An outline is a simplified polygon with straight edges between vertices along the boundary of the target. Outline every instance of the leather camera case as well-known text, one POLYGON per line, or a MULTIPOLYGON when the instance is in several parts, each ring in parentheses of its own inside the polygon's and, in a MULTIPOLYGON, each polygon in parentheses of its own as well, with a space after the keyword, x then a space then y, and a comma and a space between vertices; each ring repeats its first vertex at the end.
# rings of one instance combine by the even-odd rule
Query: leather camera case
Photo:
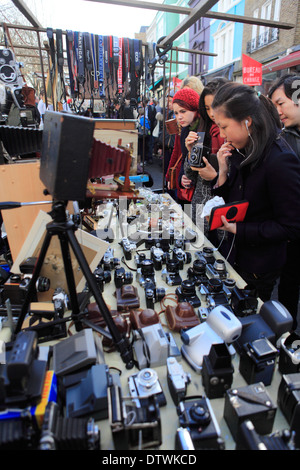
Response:
POLYGON ((197 317, 191 304, 187 302, 179 302, 175 307, 168 305, 165 312, 166 321, 170 330, 178 332, 183 329, 191 328, 199 324, 200 322, 199 318, 197 317))

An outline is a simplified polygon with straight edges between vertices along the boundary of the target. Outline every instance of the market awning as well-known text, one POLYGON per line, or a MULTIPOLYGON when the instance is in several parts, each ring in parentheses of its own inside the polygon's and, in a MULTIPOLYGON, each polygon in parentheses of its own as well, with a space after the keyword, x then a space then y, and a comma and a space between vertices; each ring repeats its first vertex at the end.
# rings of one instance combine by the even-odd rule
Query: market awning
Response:
POLYGON ((283 69, 292 67, 298 65, 300 65, 300 51, 298 51, 290 54, 267 64, 263 65, 262 69, 262 73, 268 73, 283 69))

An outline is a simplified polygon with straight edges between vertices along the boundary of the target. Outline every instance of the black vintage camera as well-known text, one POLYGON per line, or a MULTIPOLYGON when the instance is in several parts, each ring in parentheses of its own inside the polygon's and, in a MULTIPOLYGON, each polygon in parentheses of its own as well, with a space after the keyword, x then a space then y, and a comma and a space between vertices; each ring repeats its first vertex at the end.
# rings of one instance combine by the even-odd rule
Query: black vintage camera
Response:
POLYGON ((126 270, 122 267, 120 267, 116 269, 114 273, 114 279, 115 285, 118 289, 119 288, 125 284, 131 284, 133 281, 133 274, 129 271, 124 271, 126 270))
POLYGON ((177 408, 177 413, 179 417, 179 424, 184 428, 189 428, 192 441, 196 450, 200 449, 204 450, 223 450, 225 447, 224 442, 221 436, 220 429, 210 404, 209 399, 203 396, 192 396, 186 398, 180 402, 177 408))
POLYGON ((111 273, 109 270, 105 270, 100 267, 97 267, 93 274, 96 280, 98 286, 100 290, 100 292, 103 292, 104 288, 104 284, 109 283, 111 280, 111 273))
POLYGON ((196 259, 193 263, 192 267, 189 267, 187 271, 187 275, 189 279, 194 281, 196 286, 198 286, 203 283, 205 283, 209 280, 206 274, 206 263, 199 259, 196 259))
POLYGON ((214 250, 212 247, 204 246, 202 251, 198 251, 195 253, 196 257, 202 261, 206 264, 214 264, 216 258, 215 258, 214 254, 214 250))
POLYGON ((177 260, 179 263, 179 269, 181 270, 183 269, 185 264, 189 264, 191 262, 192 258, 191 253, 187 252, 186 252, 181 248, 174 248, 173 251, 173 259, 177 260))
MULTIPOLYGON (((23 276, 18 274, 11 273, 8 279, 2 287, 1 292, 1 304, 4 305, 6 300, 10 298, 10 301, 12 308, 17 310, 21 308, 25 299, 31 279, 30 275, 23 276)), ((40 276, 37 280, 35 287, 35 291, 33 295, 33 301, 37 301, 37 292, 45 292, 49 290, 50 286, 50 280, 46 277, 40 276)))
POLYGON ((231 295, 231 291, 227 288, 225 284, 221 279, 217 278, 212 278, 205 284, 201 284, 200 289, 200 293, 205 297, 208 304, 208 309, 210 310, 214 308, 219 305, 223 305, 227 307, 231 312, 232 310, 229 304, 229 300, 231 295))
POLYGON ((232 365, 232 360, 230 352, 226 343, 220 343, 216 344, 212 344, 209 354, 203 356, 202 368, 201 370, 203 387, 208 398, 219 398, 223 397, 226 391, 231 387, 233 379, 234 368, 232 365))
POLYGON ((137 268, 136 278, 139 283, 143 288, 145 283, 145 282, 150 280, 151 281, 155 284, 156 284, 155 273, 153 260, 149 259, 146 258, 141 261, 140 266, 141 267, 137 268))
POLYGON ((193 306, 195 308, 199 307, 201 305, 201 301, 198 297, 196 293, 196 290, 194 281, 188 279, 182 281, 181 286, 177 287, 175 291, 175 292, 178 297, 178 301, 181 302, 187 302, 193 306))
POLYGON ((147 308, 154 309, 154 305, 155 303, 160 301, 165 297, 166 293, 165 289, 163 288, 157 288, 153 281, 149 279, 144 284, 145 293, 146 305, 147 308))
POLYGON ((178 285, 177 286, 181 285, 182 279, 179 273, 180 265, 177 259, 168 259, 166 263, 166 268, 162 270, 161 278, 169 285, 172 286, 178 285))
POLYGON ((205 163, 204 163, 202 158, 203 150, 203 145, 205 133, 203 132, 198 132, 197 135, 198 135, 198 139, 197 140, 194 144, 191 150, 190 154, 190 158, 189 162, 191 167, 201 168, 205 167, 205 163))
POLYGON ((112 248, 108 248, 103 257, 98 267, 100 267, 102 266, 105 271, 109 271, 113 270, 116 266, 120 265, 120 259, 116 257, 114 257, 114 251, 112 248))
POLYGON ((169 259, 169 253, 166 252, 162 249, 158 247, 154 246, 152 246, 150 250, 151 259, 153 260, 154 265, 154 269, 157 270, 157 271, 162 269, 162 265, 166 263, 167 259, 169 259))
POLYGON ((236 286, 231 290, 231 307, 234 312, 238 317, 242 317, 254 314, 256 313, 258 305, 258 300, 253 290, 245 288, 241 289, 236 286))

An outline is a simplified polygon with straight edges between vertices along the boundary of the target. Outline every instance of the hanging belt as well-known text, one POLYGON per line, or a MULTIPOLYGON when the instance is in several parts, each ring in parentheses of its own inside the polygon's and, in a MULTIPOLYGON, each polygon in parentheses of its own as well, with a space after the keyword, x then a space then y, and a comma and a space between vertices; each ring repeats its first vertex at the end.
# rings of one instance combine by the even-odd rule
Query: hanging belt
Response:
POLYGON ((67 57, 69 72, 70 82, 71 96, 74 97, 76 96, 77 88, 77 81, 76 83, 77 75, 77 64, 74 47, 74 35, 73 31, 67 30, 66 40, 67 44, 67 57))
POLYGON ((78 73, 78 84, 83 85, 85 81, 84 60, 84 50, 83 37, 83 33, 78 31, 77 36, 77 53, 78 73))
POLYGON ((117 88, 118 94, 122 94, 123 90, 123 39, 121 38, 119 38, 119 58, 117 75, 118 90, 117 88))
POLYGON ((99 85, 99 56, 98 41, 99 43, 98 35, 92 34, 91 35, 92 53, 93 65, 93 69, 91 73, 94 80, 93 81, 93 89, 94 91, 98 91, 99 85))

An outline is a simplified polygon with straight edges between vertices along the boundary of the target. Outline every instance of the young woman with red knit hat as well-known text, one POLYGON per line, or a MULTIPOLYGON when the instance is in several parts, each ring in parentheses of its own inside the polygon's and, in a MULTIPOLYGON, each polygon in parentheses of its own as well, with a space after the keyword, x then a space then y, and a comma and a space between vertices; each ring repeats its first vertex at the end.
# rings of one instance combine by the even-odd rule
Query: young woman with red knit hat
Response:
POLYGON ((181 172, 181 167, 187 155, 188 151, 185 145, 185 139, 191 130, 197 130, 200 125, 199 102, 200 95, 194 90, 190 88, 183 88, 176 92, 173 98, 173 109, 178 125, 180 129, 180 133, 176 135, 174 147, 166 174, 166 180, 168 185, 168 189, 170 189, 169 178, 169 169, 175 166, 177 162, 176 171, 176 179, 177 201, 182 206, 189 203, 191 199, 193 191, 193 182, 188 178, 184 177, 184 184, 183 186, 179 180, 181 172), (189 198, 187 195, 187 190, 189 190, 189 198))

